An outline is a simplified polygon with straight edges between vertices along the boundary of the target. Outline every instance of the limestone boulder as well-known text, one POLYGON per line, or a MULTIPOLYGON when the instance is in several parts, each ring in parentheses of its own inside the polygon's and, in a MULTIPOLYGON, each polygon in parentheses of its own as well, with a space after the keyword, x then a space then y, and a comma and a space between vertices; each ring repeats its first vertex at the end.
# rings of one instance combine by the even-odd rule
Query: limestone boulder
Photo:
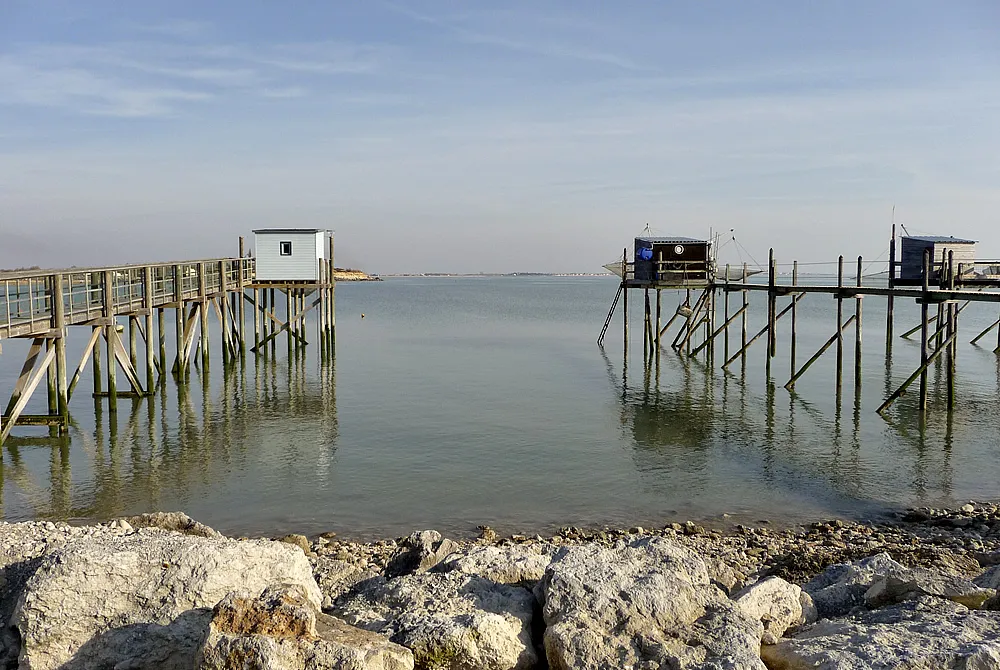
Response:
POLYGON ((802 589, 812 597, 819 618, 827 618, 847 615, 853 608, 865 605, 864 595, 878 578, 890 572, 901 572, 906 570, 905 566, 892 559, 887 553, 881 553, 853 562, 832 565, 804 585, 802 589))
POLYGON ((20 666, 34 670, 117 667, 138 670, 145 668, 190 669, 198 648, 206 634, 214 606, 230 592, 241 589, 259 593, 272 584, 299 585, 312 605, 319 608, 321 595, 313 579, 308 561, 298 549, 272 541, 246 541, 188 536, 146 528, 119 536, 84 536, 46 555, 25 585, 11 618, 21 637, 20 666))
POLYGON ((922 568, 893 569, 878 577, 864 595, 866 605, 871 609, 923 596, 929 596, 948 599, 976 610, 997 593, 994 589, 983 588, 967 579, 922 568))
POLYGON ((222 537, 222 534, 206 525, 199 522, 182 512, 153 512, 124 518, 124 521, 136 528, 158 528, 183 534, 204 537, 222 537))
POLYGON ((464 670, 520 670, 535 667, 538 657, 531 635, 535 605, 534 596, 526 589, 497 583, 477 576, 449 572, 409 575, 387 580, 381 577, 360 583, 352 592, 341 598, 329 612, 350 624, 386 636, 392 641, 412 650, 417 668, 464 670))
POLYGON ((302 586, 283 586, 268 588, 256 598, 248 593, 231 593, 214 608, 208 635, 199 652, 195 667, 199 670, 411 670, 414 666, 411 652, 379 635, 353 627, 332 617, 318 613, 302 586))
POLYGON ((936 670, 947 668, 970 670, 1000 670, 1000 613, 972 610, 950 600, 922 595, 914 600, 872 611, 863 611, 850 617, 820 621, 771 646, 762 646, 761 655, 769 668, 783 670, 866 670, 876 668, 899 670, 936 670))
POLYGON ((313 575, 322 594, 322 605, 324 609, 332 607, 335 601, 362 581, 379 576, 380 572, 373 567, 354 563, 329 557, 315 557, 310 560, 313 568, 313 575))
POLYGON ((758 653, 763 630, 760 620, 747 615, 711 582, 705 561, 691 552, 662 538, 643 538, 613 547, 583 546, 564 549, 555 557, 535 591, 541 601, 545 625, 544 646, 548 663, 552 669, 664 668, 765 670, 758 653))
POLYGON ((768 577, 737 592, 732 597, 739 609, 752 619, 760 621, 763 628, 762 644, 775 644, 787 631, 816 620, 816 612, 809 595, 803 592, 799 586, 790 583, 778 577, 768 577))
POLYGON ((479 576, 498 583, 533 587, 543 576, 558 548, 550 544, 531 544, 533 545, 485 546, 477 546, 466 551, 453 554, 435 567, 434 571, 446 572, 453 571, 479 576))
POLYGON ((459 545, 451 540, 443 538, 439 532, 432 530, 426 530, 413 533, 401 541, 397 550, 390 558, 385 570, 385 575, 390 578, 405 575, 425 572, 444 560, 451 553, 459 549, 459 545))

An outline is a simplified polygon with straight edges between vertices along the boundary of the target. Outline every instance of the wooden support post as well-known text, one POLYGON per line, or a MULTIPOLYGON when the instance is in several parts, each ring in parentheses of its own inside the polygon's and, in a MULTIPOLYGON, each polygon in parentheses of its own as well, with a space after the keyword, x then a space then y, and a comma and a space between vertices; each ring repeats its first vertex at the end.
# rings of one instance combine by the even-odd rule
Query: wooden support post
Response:
MULTIPOLYGON (((952 412, 954 404, 955 360, 956 356, 957 326, 954 302, 950 301, 945 304, 947 315, 948 325, 946 333, 947 337, 950 342, 947 353, 946 364, 947 399, 948 412, 952 412)), ((949 249, 947 263, 947 285, 950 290, 954 290, 955 284, 954 252, 949 249)))
POLYGON ((200 315, 200 327, 202 370, 207 372, 209 365, 210 356, 209 345, 209 328, 207 286, 207 267, 205 263, 199 263, 198 267, 199 293, 200 307, 199 311, 200 315))
POLYGON ((137 323, 137 317, 134 315, 128 315, 128 326, 129 330, 128 334, 129 340, 129 360, 131 363, 133 368, 137 368, 138 360, 138 355, 137 332, 138 328, 137 323))
POLYGON ((656 355, 659 358, 660 350, 660 335, 661 313, 661 289, 657 288, 656 291, 656 303, 655 308, 656 312, 655 321, 655 331, 654 344, 656 355))
POLYGON ((888 288, 890 289, 887 299, 886 332, 886 357, 891 356, 892 350, 892 345, 894 321, 894 296, 892 290, 894 289, 896 276, 896 230, 895 223, 893 223, 890 244, 890 256, 888 272, 888 288))
POLYGON ((46 353, 37 369, 26 378, 22 392, 6 414, 5 420, 0 428, 0 444, 6 439, 13 427, 17 425, 17 421, 35 390, 43 377, 48 375, 48 371, 53 364, 56 354, 55 349, 49 349, 46 353))
POLYGON ((335 279, 334 234, 331 232, 329 236, 329 259, 328 257, 330 285, 329 291, 330 331, 330 338, 331 350, 335 348, 336 330, 336 324, 335 295, 336 283, 335 279))
MULTIPOLYGON (((277 314, 277 302, 275 288, 270 288, 270 301, 269 303, 272 313, 277 314)), ((278 324, 280 322, 272 321, 270 323, 270 334, 273 335, 277 332, 278 324)), ((271 338, 271 353, 274 354, 276 350, 276 338, 271 338)))
MULTIPOLYGON (((741 320, 741 351, 745 353, 747 346, 747 319, 748 293, 746 288, 741 288, 741 293, 743 310, 741 320)), ((743 263, 741 284, 745 286, 748 276, 747 264, 743 263)))
POLYGON ((931 265, 931 251, 929 248, 924 250, 922 267, 923 266, 922 288, 923 294, 921 301, 921 356, 920 377, 919 408, 922 413, 926 410, 927 400, 927 376, 928 354, 928 319, 929 281, 931 265))
POLYGON ((98 397, 103 391, 103 374, 101 356, 100 335, 103 331, 103 326, 95 326, 94 331, 97 337, 97 341, 93 348, 93 396, 98 397))
POLYGON ((218 265, 220 277, 220 312, 219 316, 220 324, 220 332, 221 348, 224 366, 228 366, 230 358, 231 348, 231 335, 229 327, 229 313, 230 307, 228 297, 228 292, 226 266, 226 261, 220 261, 218 265))
MULTIPOLYGON (((49 416, 57 415, 58 409, 58 398, 56 374, 56 368, 54 364, 48 366, 46 373, 47 385, 47 408, 49 416)), ((46 338, 45 343, 46 351, 52 353, 54 362, 55 356, 55 344, 52 338, 46 338)))
POLYGON ((288 333, 287 342, 288 354, 290 359, 293 352, 294 342, 293 334, 297 335, 294 326, 294 321, 292 317, 293 313, 293 305, 294 301, 292 288, 287 288, 285 291, 286 323, 282 326, 283 330, 287 326, 288 333))
MULTIPOLYGON (((863 311, 862 302, 862 296, 860 293, 856 295, 855 304, 855 386, 856 392, 861 389, 862 383, 862 315, 863 311)), ((861 289, 862 286, 863 260, 862 256, 858 256, 857 263, 856 286, 861 289)))
POLYGON ((166 374, 166 344, 165 321, 165 310, 162 308, 157 308, 157 331, 159 350, 158 360, 160 379, 166 379, 162 376, 166 374))
MULTIPOLYGON (((794 377, 796 373, 797 357, 797 306, 793 300, 791 312, 790 353, 790 377, 794 377)), ((793 261, 792 284, 793 287, 798 285, 798 260, 793 261)))
POLYGON ((730 266, 728 263, 725 268, 725 276, 724 281, 725 285, 724 292, 724 320, 727 325, 724 332, 724 343, 725 359, 728 359, 730 347, 729 344, 729 331, 728 327, 729 319, 729 304, 730 294, 729 288, 730 266))
POLYGON ((839 399, 842 387, 843 365, 843 299, 844 277, 844 257, 841 255, 838 260, 838 271, 837 316, 836 345, 837 343, 836 356, 836 390, 838 399, 839 399))
POLYGON ((629 310, 628 302, 627 267, 627 248, 623 252, 623 261, 622 267, 624 292, 623 297, 623 324, 624 352, 627 359, 629 338, 628 328, 629 310))
POLYGON ((775 317, 776 309, 776 265, 774 257, 774 251, 772 247, 769 252, 768 274, 767 337, 766 370, 766 377, 769 382, 771 378, 771 371, 772 359, 775 355, 776 351, 775 317))
POLYGON ((151 266, 146 266, 144 273, 145 344, 146 362, 146 389, 151 396, 155 382, 155 353, 153 337, 153 293, 154 289, 153 278, 153 270, 151 266))
POLYGON ((791 390, 794 388, 794 384, 812 365, 817 360, 836 342, 842 338, 843 330, 856 320, 856 315, 852 315, 846 322, 841 324, 837 331, 798 371, 785 385, 786 389, 791 390))
POLYGON ((107 350, 107 376, 109 411, 116 414, 117 408, 117 387, 116 354, 114 347, 114 343, 117 338, 117 327, 114 306, 114 276, 112 271, 104 271, 104 305, 103 316, 109 322, 105 329, 105 335, 107 350))
POLYGON ((237 265, 238 281, 237 289, 239 294, 237 303, 237 307, 239 318, 239 327, 238 332, 240 351, 241 353, 245 352, 246 346, 246 323, 245 306, 243 298, 246 284, 245 279, 244 267, 248 264, 245 258, 244 240, 242 236, 240 238, 240 259, 237 265))
POLYGON ((260 290, 255 285, 252 289, 252 309, 254 317, 254 347, 258 346, 260 339, 260 328, 261 324, 260 313, 260 290))
POLYGON ((694 306, 690 308, 690 312, 686 316, 686 320, 671 344, 672 349, 681 350, 692 335, 695 328, 700 322, 698 319, 707 297, 707 293, 703 292, 696 301, 694 306))
POLYGON ((998 319, 985 329, 977 335, 974 339, 970 341, 970 344, 975 344, 984 337, 996 327, 1000 324, 1000 319, 998 319))
POLYGON ((54 328, 59 332, 55 343, 56 351, 56 368, 57 374, 58 412, 64 421, 63 428, 65 429, 68 418, 69 387, 67 382, 68 374, 66 354, 66 341, 68 333, 65 318, 65 283, 63 274, 56 274, 53 278, 53 300, 54 328))
POLYGON ((183 355, 184 347, 185 328, 186 324, 184 316, 183 285, 183 279, 181 269, 179 265, 173 265, 173 281, 175 308, 175 345, 176 357, 173 369, 176 374, 181 378, 185 373, 185 360, 183 355))
POLYGON ((647 287, 644 291, 644 309, 643 332, 643 340, 644 356, 648 354, 649 348, 649 341, 651 313, 649 297, 649 290, 647 287))

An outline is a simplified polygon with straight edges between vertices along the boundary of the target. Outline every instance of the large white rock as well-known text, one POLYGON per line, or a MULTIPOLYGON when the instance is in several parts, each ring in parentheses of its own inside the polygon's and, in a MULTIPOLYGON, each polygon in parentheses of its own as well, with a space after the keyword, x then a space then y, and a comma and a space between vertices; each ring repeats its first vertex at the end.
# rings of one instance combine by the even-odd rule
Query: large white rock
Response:
POLYGON ((360 582, 379 576, 381 572, 370 566, 363 566, 330 557, 318 557, 310 559, 313 569, 313 574, 322 594, 322 608, 331 608, 336 600, 360 582))
POLYGON ((924 596, 915 600, 842 619, 821 621, 772 646, 764 646, 760 653, 771 669, 782 670, 867 670, 874 668, 892 670, 938 670, 947 668, 967 670, 1000 670, 1000 614, 970 609, 946 599, 924 596))
POLYGON ((374 633, 353 627, 339 620, 316 612, 301 587, 281 586, 270 588, 257 597, 247 593, 231 593, 215 607, 208 635, 198 655, 197 670, 385 670, 412 670, 414 666, 412 652, 374 633))
POLYGON ((784 635, 785 631, 815 620, 816 613, 810 597, 802 591, 800 587, 790 583, 779 577, 769 577, 743 589, 732 596, 737 606, 750 618, 760 621, 763 627, 762 644, 774 644, 784 635))
POLYGON ((758 653, 763 630, 760 621, 744 614, 710 580, 705 563, 694 554, 663 539, 643 538, 611 549, 592 546, 573 547, 560 552, 535 590, 542 603, 546 627, 544 642, 548 664, 555 670, 608 670, 612 668, 656 668, 765 670, 758 653))
POLYGON ((387 636, 392 641, 412 650, 417 667, 431 669, 521 670, 534 667, 538 659, 531 637, 532 619, 536 603, 531 593, 523 588, 499 584, 479 577, 456 572, 410 575, 388 580, 382 578, 364 581, 329 611, 355 626, 387 636))
POLYGON ((385 570, 385 576, 390 577, 396 577, 409 574, 426 572, 459 548, 458 544, 449 539, 443 538, 439 532, 432 530, 426 530, 413 533, 402 540, 397 550, 390 559, 385 570))
POLYGON ((514 584, 532 587, 541 580, 557 549, 554 545, 546 544, 531 544, 533 545, 479 546, 464 552, 455 553, 437 565, 433 571, 457 571, 465 574, 476 575, 503 584, 514 584))
POLYGON ((82 537, 45 556, 25 586, 12 618, 21 636, 20 666, 33 670, 91 668, 153 669, 190 669, 198 646, 207 632, 212 608, 233 589, 259 593, 272 583, 300 585, 312 605, 318 608, 321 598, 305 556, 296 548, 279 542, 193 537, 148 528, 118 537, 97 536, 82 537))
POLYGON ((983 588, 964 578, 940 573, 922 568, 906 568, 902 570, 892 570, 878 577, 864 595, 867 607, 874 608, 895 603, 925 595, 948 599, 976 610, 997 593, 994 589, 983 588))
POLYGON ((888 553, 882 553, 853 562, 833 565, 801 587, 812 597, 820 619, 846 615, 854 608, 864 605, 864 594, 879 577, 892 572, 905 571, 906 567, 892 559, 888 553))

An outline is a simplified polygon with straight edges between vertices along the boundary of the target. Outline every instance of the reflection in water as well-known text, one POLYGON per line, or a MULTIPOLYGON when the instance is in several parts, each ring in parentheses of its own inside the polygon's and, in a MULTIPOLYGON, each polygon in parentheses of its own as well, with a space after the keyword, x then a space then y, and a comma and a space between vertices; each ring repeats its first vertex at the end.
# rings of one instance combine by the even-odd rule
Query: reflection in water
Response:
POLYGON ((130 407, 120 404, 118 413, 107 412, 101 401, 94 402, 93 429, 88 430, 71 419, 70 431, 60 438, 12 437, 4 444, 8 456, 0 465, 0 492, 10 490, 4 484, 13 483, 30 510, 17 516, 58 519, 104 519, 141 510, 155 510, 221 484, 227 470, 249 467, 260 454, 250 453, 262 446, 259 436, 273 425, 279 430, 289 418, 329 448, 316 462, 319 468, 328 467, 338 436, 335 387, 335 362, 333 357, 321 360, 314 376, 308 375, 305 353, 282 361, 269 357, 254 357, 249 381, 246 364, 227 366, 216 376, 203 371, 193 373, 186 384, 174 385, 172 398, 165 379, 160 379, 160 392, 154 396, 133 400, 130 407), (43 481, 27 466, 21 450, 49 448, 48 482, 43 481), (74 475, 78 484, 74 496, 74 475))
MULTIPOLYGON (((896 418, 888 417, 875 422, 866 419, 861 387, 855 385, 852 397, 839 392, 831 393, 832 407, 822 408, 791 390, 779 405, 778 398, 786 393, 765 379, 763 394, 759 393, 760 379, 747 380, 747 374, 718 373, 701 363, 666 350, 654 362, 645 365, 641 384, 630 383, 626 358, 620 382, 612 362, 604 355, 609 380, 621 405, 621 420, 633 445, 633 458, 646 486, 654 490, 677 485, 677 475, 683 475, 684 486, 695 494, 713 475, 726 455, 738 454, 745 469, 768 482, 787 489, 801 488, 802 496, 856 509, 876 502, 890 480, 899 478, 901 487, 919 501, 951 498, 954 488, 952 463, 956 424, 963 412, 941 412, 932 428, 926 423, 926 414, 902 403, 896 418), (882 428, 878 446, 873 438, 873 426, 882 428), (661 368, 672 373, 664 384, 661 368), (872 453, 889 445, 891 453, 872 453), (670 471, 672 478, 659 476, 670 471)), ((885 360, 885 392, 894 390, 890 357, 885 360)))

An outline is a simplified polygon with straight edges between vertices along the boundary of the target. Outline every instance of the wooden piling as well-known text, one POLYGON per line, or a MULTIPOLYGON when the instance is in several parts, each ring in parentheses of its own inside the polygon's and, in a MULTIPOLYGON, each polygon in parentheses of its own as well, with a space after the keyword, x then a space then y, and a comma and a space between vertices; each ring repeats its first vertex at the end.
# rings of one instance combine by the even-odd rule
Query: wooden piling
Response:
POLYGON ((293 306, 294 300, 293 295, 294 289, 288 288, 284 290, 285 296, 286 322, 289 326, 287 340, 287 348, 290 360, 296 343, 293 333, 296 334, 293 322, 294 307, 293 306))
POLYGON ((629 311, 627 277, 627 248, 623 252, 622 272, 623 300, 623 343, 625 355, 627 358, 629 337, 628 328, 629 311))
POLYGON ((890 291, 887 297, 886 336, 886 357, 891 356, 894 324, 894 297, 892 293, 895 284, 896 272, 896 226, 893 222, 890 243, 890 255, 888 273, 888 287, 890 291))
POLYGON ((157 330, 159 350, 160 379, 165 381, 166 365, 167 361, 166 354, 165 312, 164 308, 157 308, 157 330))
POLYGON ((224 366, 228 366, 230 361, 231 345, 230 323, 229 314, 230 309, 228 297, 228 284, 225 260, 218 263, 219 278, 220 312, 220 340, 222 357, 224 366))
POLYGON ((147 266, 144 270, 143 285, 143 298, 145 326, 145 357, 147 392, 152 396, 155 383, 155 353, 153 337, 153 295, 154 291, 153 270, 151 266, 147 266))
POLYGON ((183 278, 181 269, 179 265, 173 265, 173 273, 175 316, 175 345, 176 357, 173 369, 179 378, 183 378, 186 371, 184 348, 185 325, 183 291, 183 278))
POLYGON ((65 318, 65 283, 63 274, 56 274, 53 278, 53 302, 54 326, 57 331, 57 337, 55 342, 56 354, 56 381, 58 398, 57 403, 58 412, 63 421, 62 429, 65 429, 69 411, 68 407, 69 395, 67 362, 66 357, 66 340, 68 333, 65 318))
POLYGON ((843 299, 844 277, 844 258, 841 254, 838 261, 837 325, 836 338, 837 349, 836 352, 836 390, 839 398, 842 387, 843 365, 843 299))
POLYGON ((924 251, 923 258, 922 289, 923 295, 921 299, 921 356, 919 398, 919 408, 921 412, 926 411, 927 401, 927 377, 928 355, 928 320, 929 282, 931 266, 931 252, 929 248, 924 251))
POLYGON ((730 295, 729 286, 730 266, 728 263, 725 268, 724 291, 724 297, 723 301, 724 305, 724 321, 727 325, 724 332, 724 345, 725 359, 729 359, 729 330, 728 326, 729 320, 729 305, 730 295))
MULTIPOLYGON (((103 391, 103 374, 101 356, 100 336, 98 338, 93 348, 92 358, 93 362, 93 394, 95 398, 99 398, 103 391)), ((98 330, 103 332, 104 326, 94 326, 94 330, 98 330)))
POLYGON ((108 323, 105 327, 105 334, 107 349, 107 377, 109 408, 110 413, 116 413, 117 407, 116 358, 115 356, 114 342, 117 337, 114 304, 114 276, 112 271, 104 271, 103 314, 108 323))
MULTIPOLYGON (((948 411, 952 412, 954 405, 954 391, 956 358, 957 328, 957 318, 954 301, 948 301, 945 305, 947 313, 948 326, 946 334, 949 341, 946 362, 947 401, 948 411)), ((954 252, 949 249, 947 263, 947 285, 949 289, 954 290, 955 282, 954 252)))
POLYGON ((655 320, 655 328, 654 345, 657 358, 660 356, 660 335, 661 313, 661 289, 656 289, 655 320))
MULTIPOLYGON (((860 391, 862 384, 862 316, 863 311, 862 302, 862 295, 858 293, 855 299, 855 313, 856 317, 855 324, 855 388, 856 396, 860 391)), ((863 259, 860 255, 857 260, 856 287, 861 288, 862 286, 863 259)))
MULTIPOLYGON (((797 357, 797 306, 794 300, 791 308, 790 345, 790 377, 794 378, 796 373, 797 357)), ((793 287, 798 286, 798 260, 793 261, 792 282, 793 287)))
POLYGON ((205 263, 199 263, 198 279, 199 281, 199 295, 200 305, 199 310, 200 322, 201 352, 202 370, 207 373, 209 366, 210 353, 209 348, 209 328, 208 307, 207 284, 207 268, 205 263))
POLYGON ((248 264, 246 257, 244 245, 244 239, 241 235, 239 245, 240 255, 240 259, 237 266, 238 280, 237 306, 239 323, 238 334, 239 347, 241 354, 245 353, 246 347, 246 325, 245 302, 244 298, 246 283, 244 273, 244 269, 248 264))
POLYGON ((767 317, 767 343, 766 368, 766 376, 769 382, 771 378, 771 368, 772 360, 776 352, 775 314, 776 312, 776 266, 774 256, 774 248, 769 249, 768 274, 768 294, 767 317))
POLYGON ((741 350, 743 353, 745 364, 745 354, 747 347, 747 317, 748 293, 745 287, 748 277, 748 270, 747 265, 744 261, 742 269, 742 278, 741 282, 744 288, 741 288, 742 306, 743 308, 741 320, 741 350))

